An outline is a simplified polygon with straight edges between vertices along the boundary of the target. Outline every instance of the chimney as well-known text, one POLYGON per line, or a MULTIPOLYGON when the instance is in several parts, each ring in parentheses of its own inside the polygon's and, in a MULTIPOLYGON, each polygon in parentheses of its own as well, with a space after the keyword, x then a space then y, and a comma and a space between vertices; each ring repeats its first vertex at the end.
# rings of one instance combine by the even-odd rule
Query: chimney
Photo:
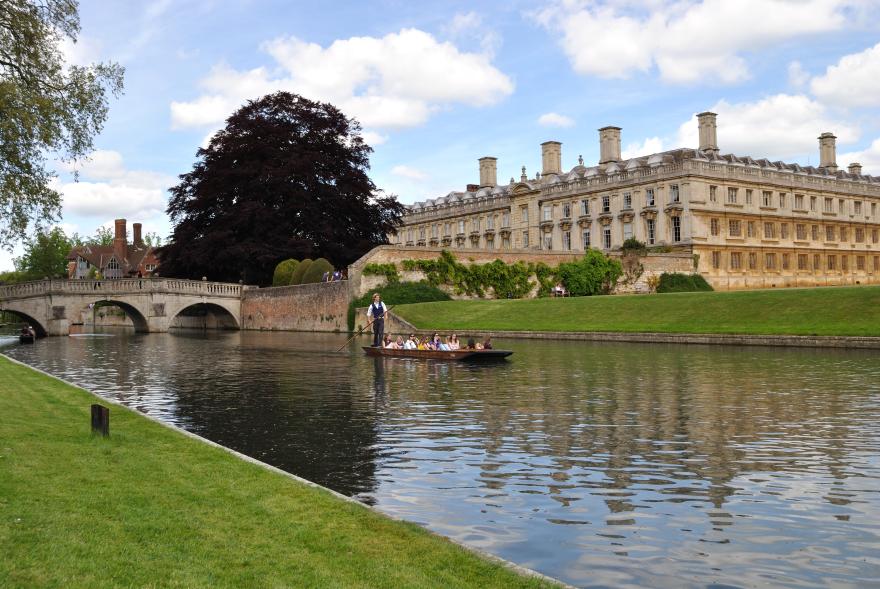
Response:
POLYGON ((133 244, 137 247, 143 247, 142 232, 142 223, 133 223, 133 244))
POLYGON ((855 175, 862 175, 862 164, 855 162, 849 164, 848 169, 848 173, 855 175))
POLYGON ((548 141, 541 144, 542 152, 542 175, 553 174, 560 174, 562 170, 561 167, 561 143, 556 141, 548 141))
POLYGON ((718 153, 717 136, 717 127, 716 120, 717 114, 708 111, 697 114, 699 134, 699 149, 702 151, 711 151, 716 154, 718 153))
POLYGON ((466 192, 475 192, 479 190, 480 186, 475 184, 466 184, 466 192))
POLYGON ((833 173, 837 171, 836 156, 836 138, 831 132, 824 132, 819 136, 820 154, 820 167, 827 169, 829 172, 833 173))
POLYGON ((113 252, 117 261, 121 266, 127 255, 126 224, 126 219, 115 219, 115 232, 113 242, 113 252))
POLYGON ((495 187, 497 184, 497 158, 493 157, 483 157, 478 159, 479 165, 479 182, 481 187, 495 187))
POLYGON ((607 163, 620 161, 621 155, 621 128, 612 126, 607 126, 599 129, 600 147, 600 159, 599 164, 603 164, 607 163))

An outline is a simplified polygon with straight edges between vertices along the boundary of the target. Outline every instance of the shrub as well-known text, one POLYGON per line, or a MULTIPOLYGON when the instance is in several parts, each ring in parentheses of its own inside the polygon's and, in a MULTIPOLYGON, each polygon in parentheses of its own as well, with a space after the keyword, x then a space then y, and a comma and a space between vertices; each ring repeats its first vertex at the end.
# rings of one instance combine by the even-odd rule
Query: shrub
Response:
POLYGON ((632 250, 646 251, 647 247, 645 243, 641 242, 635 238, 629 238, 623 242, 622 248, 625 252, 632 250))
POLYGON ((291 276, 290 285, 297 285, 302 284, 302 282, 304 275, 313 262, 311 259, 307 258, 300 262, 294 271, 291 276))
POLYGON ((505 264, 501 259, 485 264, 461 264, 448 250, 443 250, 439 258, 432 260, 403 260, 402 265, 405 270, 419 270, 425 273, 428 283, 435 286, 443 284, 451 286, 456 294, 476 295, 481 297, 486 296, 488 290, 498 298, 520 298, 528 294, 534 285, 530 279, 531 275, 536 273, 535 265, 519 262, 512 264, 505 264))
POLYGON ((363 270, 363 275, 384 276, 388 284, 397 283, 401 280, 395 263, 380 264, 376 263, 370 263, 365 266, 363 270))
POLYGON ((589 249, 581 260, 574 262, 561 263, 558 268, 557 275, 572 296, 587 296, 601 294, 607 294, 613 287, 623 272, 620 262, 606 256, 597 250, 589 249))
POLYGON ((357 307, 367 307, 371 303, 374 292, 380 293, 383 301, 388 307, 401 304, 451 300, 448 294, 424 280, 419 282, 400 282, 387 285, 369 292, 351 302, 348 314, 348 323, 349 331, 354 331, 355 311, 357 307))
POLYGON ((663 273, 660 277, 656 292, 661 293, 685 292, 708 291, 712 291, 713 289, 700 274, 663 273))
POLYGON ((301 284, 320 283, 325 272, 333 273, 334 268, 330 262, 324 258, 318 258, 311 264, 304 274, 302 278, 301 284))
POLYGON ((273 274, 272 286, 285 286, 290 284, 293 273, 299 264, 299 261, 292 259, 288 259, 281 262, 277 265, 273 274))

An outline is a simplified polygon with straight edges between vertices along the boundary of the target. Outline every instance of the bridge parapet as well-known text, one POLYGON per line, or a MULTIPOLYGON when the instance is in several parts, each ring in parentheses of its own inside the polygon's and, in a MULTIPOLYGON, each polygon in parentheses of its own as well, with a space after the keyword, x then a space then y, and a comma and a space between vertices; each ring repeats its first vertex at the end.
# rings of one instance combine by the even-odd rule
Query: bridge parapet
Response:
POLYGON ((74 280, 52 279, 0 286, 0 300, 7 300, 54 294, 96 294, 112 296, 152 293, 208 296, 214 298, 223 298, 240 299, 244 286, 240 284, 161 278, 134 278, 130 279, 98 280, 74 280))

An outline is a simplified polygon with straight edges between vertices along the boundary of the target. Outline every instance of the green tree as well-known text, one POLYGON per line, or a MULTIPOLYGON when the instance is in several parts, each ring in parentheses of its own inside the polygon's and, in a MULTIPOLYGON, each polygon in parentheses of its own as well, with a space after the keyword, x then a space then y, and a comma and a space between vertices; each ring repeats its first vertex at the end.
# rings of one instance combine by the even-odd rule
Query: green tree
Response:
POLYGON ((93 150, 93 138, 100 132, 107 117, 109 95, 118 96, 122 93, 124 69, 116 63, 100 63, 84 66, 65 64, 60 44, 67 40, 75 43, 80 30, 77 0, 1 0, 0 5, 0 246, 9 247, 14 242, 26 237, 29 224, 41 225, 57 219, 60 211, 60 194, 49 185, 55 173, 46 165, 49 156, 69 161, 80 159, 93 150))
POLYGON ((25 280, 36 280, 44 278, 67 277, 67 257, 70 252, 72 245, 70 240, 61 228, 57 227, 49 231, 39 231, 32 237, 25 241, 24 248, 24 254, 13 261, 17 270, 25 280))
POLYGON ((91 245, 105 246, 112 245, 114 237, 114 231, 107 227, 101 226, 96 229, 95 234, 84 241, 91 245))
POLYGON ((620 262, 606 256, 598 250, 590 249, 585 254, 583 258, 575 262, 560 263, 556 274, 572 296, 585 296, 609 293, 623 272, 620 262))
POLYGON ((302 277, 302 284, 315 283, 321 282, 324 274, 327 273, 333 274, 334 268, 330 262, 323 258, 317 258, 310 266, 302 277))
POLYGON ((292 259, 288 259, 281 262, 277 265, 273 274, 272 286, 286 286, 290 284, 293 273, 299 264, 299 261, 292 259))
POLYGON ((297 285, 302 284, 303 277, 313 262, 310 258, 306 258, 299 263, 292 273, 289 285, 297 285))
POLYGON ((149 232, 143 236, 143 240, 146 245, 150 247, 155 247, 157 248, 162 246, 162 239, 157 232, 149 232))

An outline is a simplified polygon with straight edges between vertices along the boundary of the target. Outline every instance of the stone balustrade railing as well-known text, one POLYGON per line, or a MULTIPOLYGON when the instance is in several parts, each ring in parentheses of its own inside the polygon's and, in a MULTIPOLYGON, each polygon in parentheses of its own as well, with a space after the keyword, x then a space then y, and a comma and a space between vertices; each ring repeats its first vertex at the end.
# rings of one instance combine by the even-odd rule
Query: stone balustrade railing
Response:
POLYGON ((240 284, 161 278, 130 278, 128 279, 100 280, 78 280, 50 279, 0 286, 0 300, 55 294, 92 294, 104 297, 123 295, 152 293, 171 294, 200 295, 225 298, 240 298, 243 289, 247 288, 240 284))

